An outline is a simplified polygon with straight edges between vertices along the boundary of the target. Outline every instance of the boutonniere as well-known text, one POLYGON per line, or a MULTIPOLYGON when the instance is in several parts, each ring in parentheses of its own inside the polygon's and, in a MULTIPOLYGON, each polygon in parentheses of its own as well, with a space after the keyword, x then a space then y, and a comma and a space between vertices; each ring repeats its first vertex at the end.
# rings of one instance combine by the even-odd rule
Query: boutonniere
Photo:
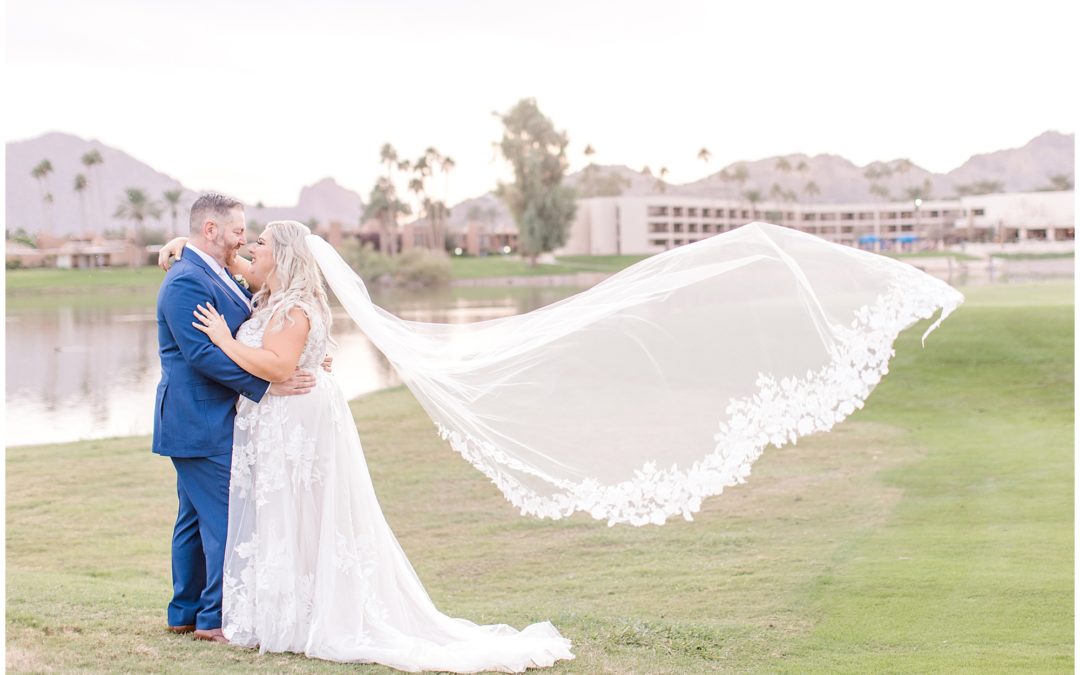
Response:
POLYGON ((248 282, 241 274, 237 274, 232 277, 236 282, 246 290, 251 290, 248 282))

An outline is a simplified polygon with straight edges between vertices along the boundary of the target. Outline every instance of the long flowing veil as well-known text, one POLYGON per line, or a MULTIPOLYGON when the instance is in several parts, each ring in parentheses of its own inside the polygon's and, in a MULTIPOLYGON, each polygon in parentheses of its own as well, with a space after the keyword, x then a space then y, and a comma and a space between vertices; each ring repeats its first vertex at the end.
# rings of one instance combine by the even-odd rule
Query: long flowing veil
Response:
POLYGON ((751 465, 769 444, 779 446, 830 428, 861 406, 887 370, 894 340, 903 329, 942 310, 922 340, 964 300, 959 291, 903 262, 829 242, 792 229, 757 222, 648 258, 579 294, 525 314, 466 324, 406 322, 374 304, 363 283, 325 240, 311 234, 307 239, 327 282, 353 320, 396 369, 452 448, 485 474, 522 513, 558 519, 580 510, 609 523, 660 524, 678 514, 689 520, 705 498, 747 479, 751 465))

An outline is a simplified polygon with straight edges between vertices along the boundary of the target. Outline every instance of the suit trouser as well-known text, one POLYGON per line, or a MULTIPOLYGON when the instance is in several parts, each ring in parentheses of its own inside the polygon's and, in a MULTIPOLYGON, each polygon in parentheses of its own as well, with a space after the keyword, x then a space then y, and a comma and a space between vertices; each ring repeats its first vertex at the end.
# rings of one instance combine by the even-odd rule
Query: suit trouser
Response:
POLYGON ((172 562, 173 598, 168 608, 168 625, 193 625, 202 630, 220 628, 222 623, 222 579, 227 530, 231 453, 209 457, 197 458, 171 458, 176 469, 179 507, 172 540, 172 562))

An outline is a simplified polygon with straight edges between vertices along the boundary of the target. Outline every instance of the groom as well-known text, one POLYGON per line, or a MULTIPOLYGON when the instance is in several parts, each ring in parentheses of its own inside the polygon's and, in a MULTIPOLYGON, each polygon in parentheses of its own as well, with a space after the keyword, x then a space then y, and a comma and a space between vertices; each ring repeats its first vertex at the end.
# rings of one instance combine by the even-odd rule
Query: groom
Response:
POLYGON ((173 598, 168 607, 168 630, 177 633, 193 632, 197 639, 226 642, 222 629, 222 578, 228 518, 228 499, 235 405, 239 394, 257 403, 265 394, 290 395, 309 393, 315 377, 298 370, 289 381, 273 385, 242 370, 193 325, 196 305, 213 305, 223 316, 234 334, 251 313, 251 293, 232 279, 226 269, 245 242, 245 218, 241 202, 213 193, 200 196, 191 207, 189 240, 184 255, 170 267, 157 298, 157 320, 162 376, 156 393, 153 452, 171 458, 176 471, 179 508, 172 539, 173 598))

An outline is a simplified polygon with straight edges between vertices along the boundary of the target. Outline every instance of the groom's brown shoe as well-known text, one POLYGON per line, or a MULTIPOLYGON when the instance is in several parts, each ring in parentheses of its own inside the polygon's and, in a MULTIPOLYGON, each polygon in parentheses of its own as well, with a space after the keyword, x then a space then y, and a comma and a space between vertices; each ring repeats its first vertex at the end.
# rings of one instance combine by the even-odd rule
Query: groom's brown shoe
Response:
POLYGON ((221 629, 217 628, 218 629, 205 629, 207 630, 198 629, 194 631, 194 638, 197 640, 207 641, 225 644, 228 644, 228 640, 224 635, 221 629))
POLYGON ((167 626, 167 630, 173 633, 178 634, 183 634, 190 633, 196 630, 195 625, 183 625, 175 626, 169 625, 171 626, 167 626))

